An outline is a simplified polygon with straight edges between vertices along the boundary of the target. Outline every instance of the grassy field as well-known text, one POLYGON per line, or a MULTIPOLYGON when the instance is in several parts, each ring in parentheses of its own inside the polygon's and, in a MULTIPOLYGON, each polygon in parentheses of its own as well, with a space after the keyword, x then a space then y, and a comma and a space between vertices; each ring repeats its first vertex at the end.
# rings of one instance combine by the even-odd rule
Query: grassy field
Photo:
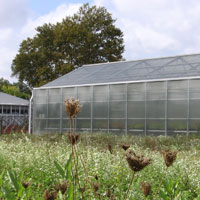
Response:
POLYGON ((120 200, 127 199, 131 200, 152 199, 158 200, 162 199, 167 200, 185 200, 200 199, 200 136, 153 137, 121 136, 98 134, 89 135, 83 134, 80 138, 78 144, 73 146, 74 150, 76 156, 71 161, 69 160, 72 148, 66 135, 29 136, 21 134, 14 134, 10 135, 0 135, 0 199, 39 199, 73 199, 77 200, 81 199, 90 200, 98 199, 105 200, 120 200), (131 144, 130 148, 138 155, 144 155, 144 158, 152 158, 151 164, 150 164, 140 171, 134 173, 129 166, 125 156, 126 152, 119 146, 122 144, 131 144), (167 149, 177 153, 177 157, 173 164, 168 168, 160 152, 167 149), (151 192, 146 198, 141 189, 141 183, 148 182, 151 186, 151 192), (55 188, 65 183, 67 190, 65 193, 55 188), (76 177, 74 181, 65 181, 71 172, 70 177, 76 177), (72 188, 68 185, 73 185, 73 197, 69 195, 72 188), (66 170, 69 174, 63 174, 66 170))

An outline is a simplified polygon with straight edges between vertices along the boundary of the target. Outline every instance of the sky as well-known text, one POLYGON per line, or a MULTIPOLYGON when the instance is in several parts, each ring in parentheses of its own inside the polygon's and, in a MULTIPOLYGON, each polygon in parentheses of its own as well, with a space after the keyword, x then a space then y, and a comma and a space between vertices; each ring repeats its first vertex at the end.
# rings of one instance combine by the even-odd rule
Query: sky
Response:
POLYGON ((116 20, 115 25, 121 29, 124 34, 125 50, 123 56, 126 60, 130 60, 179 55, 186 54, 200 53, 200 0, 174 0, 172 1, 166 0, 95 0, 83 1, 85 0, 0 0, 0 77, 4 78, 12 82, 17 82, 17 77, 11 77, 11 67, 12 61, 18 52, 20 43, 28 37, 33 37, 36 33, 35 28, 46 23, 55 23, 61 20, 67 16, 72 15, 78 11, 79 7, 85 3, 89 3, 91 5, 104 6, 112 15, 116 20))

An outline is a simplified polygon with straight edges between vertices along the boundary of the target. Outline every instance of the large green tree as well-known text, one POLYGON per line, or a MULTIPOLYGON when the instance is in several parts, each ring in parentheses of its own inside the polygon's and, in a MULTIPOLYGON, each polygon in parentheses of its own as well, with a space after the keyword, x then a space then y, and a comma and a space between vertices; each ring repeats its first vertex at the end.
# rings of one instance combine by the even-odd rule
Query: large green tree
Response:
POLYGON ((0 92, 2 92, 15 96, 26 99, 29 99, 31 94, 31 91, 26 87, 27 86, 23 84, 18 82, 17 83, 13 83, 13 84, 8 81, 8 80, 1 78, 0 79, 0 92))
POLYGON ((17 76, 20 82, 27 83, 29 87, 38 87, 61 76, 71 71, 76 67, 80 67, 84 64, 89 64, 96 63, 117 61, 122 59, 122 53, 124 52, 123 35, 122 31, 115 26, 115 21, 107 10, 103 7, 89 6, 89 4, 85 4, 80 8, 78 12, 71 17, 66 17, 61 23, 53 24, 45 24, 42 26, 36 28, 37 34, 32 38, 28 38, 21 42, 19 52, 14 59, 12 65, 12 75, 17 76))

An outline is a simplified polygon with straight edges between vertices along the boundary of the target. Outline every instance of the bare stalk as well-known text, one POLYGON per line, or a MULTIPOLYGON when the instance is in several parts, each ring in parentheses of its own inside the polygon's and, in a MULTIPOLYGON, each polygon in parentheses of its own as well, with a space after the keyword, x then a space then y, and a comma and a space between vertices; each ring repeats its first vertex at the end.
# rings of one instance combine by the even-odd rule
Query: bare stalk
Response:
POLYGON ((133 172, 132 175, 132 177, 127 191, 125 195, 124 200, 126 200, 128 197, 128 193, 129 195, 130 188, 133 183, 134 178, 135 174, 135 172, 133 172))
MULTIPOLYGON (((162 184, 166 175, 166 173, 163 173, 161 180, 157 189, 154 195, 153 194, 153 199, 154 199, 160 190, 162 184)), ((167 172, 168 167, 166 170, 167 172)))

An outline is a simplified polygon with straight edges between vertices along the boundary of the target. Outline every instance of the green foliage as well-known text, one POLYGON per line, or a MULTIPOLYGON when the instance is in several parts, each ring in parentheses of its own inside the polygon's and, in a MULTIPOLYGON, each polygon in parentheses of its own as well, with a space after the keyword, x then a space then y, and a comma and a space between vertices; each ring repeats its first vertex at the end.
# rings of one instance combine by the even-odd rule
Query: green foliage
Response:
POLYGON ((21 83, 20 82, 11 84, 9 81, 2 78, 0 80, 0 92, 2 92, 18 97, 26 99, 29 99, 30 97, 31 92, 28 87, 21 83))
POLYGON ((32 38, 28 38, 21 43, 19 51, 12 63, 12 68, 13 76, 18 76, 20 82, 26 81, 30 88, 40 86, 65 74, 73 70, 76 66, 80 67, 84 64, 88 64, 106 62, 117 61, 122 59, 122 54, 124 50, 123 39, 123 34, 119 28, 114 25, 115 21, 107 10, 103 7, 90 6, 86 4, 79 8, 79 12, 70 17, 66 17, 61 23, 53 24, 45 24, 42 26, 36 28, 37 34, 32 38))
MULTIPOLYGON (((123 199, 131 177, 131 172, 124 157, 124 152, 118 144, 127 143, 131 144, 131 148, 140 155, 144 154, 145 157, 152 158, 152 164, 137 174, 136 175, 130 190, 129 199, 145 199, 141 189, 140 182, 151 182, 153 194, 146 199, 151 199, 152 195, 156 199, 165 200, 171 199, 182 200, 198 200, 200 195, 199 183, 200 179, 199 169, 200 163, 200 136, 155 137, 148 137, 148 138, 136 136, 120 136, 101 134, 82 134, 78 144, 78 148, 83 160, 88 173, 91 183, 101 183, 98 193, 102 199, 109 200, 105 193, 109 190, 116 196, 116 200, 123 199), (168 148, 178 151, 177 159, 173 165, 168 168, 167 172, 162 156, 160 154, 158 150, 168 148), (167 174, 166 175, 160 190, 156 196, 153 195, 160 182, 163 173, 167 174), (109 142, 113 147, 113 154, 110 154, 106 147, 109 142), (98 175, 98 181, 94 176, 98 175)), ((39 200, 43 199, 44 190, 52 188, 56 184, 63 180, 71 180, 71 170, 74 164, 71 160, 71 147, 68 142, 66 135, 53 135, 33 136, 17 134, 0 135, 0 197, 13 200, 18 199, 27 199, 39 200), (26 189, 21 189, 24 192, 20 192, 22 180, 29 180, 32 184, 26 189)), ((87 181, 84 170, 79 159, 78 166, 79 177, 81 187, 85 187, 84 199, 99 199, 94 194, 90 184, 87 181)), ((76 199, 83 199, 77 187, 76 199)), ((57 199, 65 197, 59 191, 57 199)), ((73 188, 69 188, 67 192, 72 195, 73 188)), ((65 198, 69 200, 69 195, 65 198)))

